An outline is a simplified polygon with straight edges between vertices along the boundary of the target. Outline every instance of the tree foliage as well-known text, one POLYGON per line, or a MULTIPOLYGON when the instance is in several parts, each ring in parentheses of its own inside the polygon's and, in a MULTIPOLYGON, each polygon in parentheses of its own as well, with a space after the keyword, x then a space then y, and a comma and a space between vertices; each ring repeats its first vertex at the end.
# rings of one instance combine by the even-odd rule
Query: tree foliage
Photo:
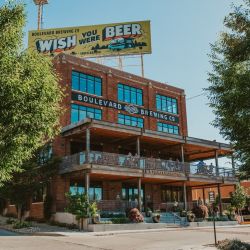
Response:
POLYGON ((1 99, 0 104, 0 183, 6 180, 9 180, 14 172, 21 171, 21 167, 23 162, 33 157, 34 152, 48 140, 54 137, 59 131, 59 116, 61 111, 59 103, 62 97, 62 93, 58 86, 58 78, 53 69, 51 59, 30 50, 22 50, 23 28, 25 21, 24 5, 11 1, 0 7, 0 95, 1 99))
POLYGON ((77 220, 83 219, 85 218, 89 218, 97 213, 97 204, 94 202, 91 203, 88 198, 88 195, 86 194, 81 194, 78 192, 77 192, 74 194, 70 192, 66 193, 66 195, 68 200, 68 204, 65 210, 67 212, 71 213, 75 215, 77 220))
POLYGON ((221 33, 219 40, 212 45, 210 57, 213 70, 209 75, 210 87, 207 89, 209 94, 210 105, 213 109, 216 116, 214 123, 214 126, 219 128, 221 133, 225 139, 230 140, 236 150, 236 156, 242 164, 241 170, 250 173, 250 0, 244 0, 244 4, 240 6, 234 6, 232 11, 224 20, 225 31, 221 33))
POLYGON ((35 158, 25 163, 22 167, 23 171, 19 173, 19 172, 14 173, 11 180, 3 182, 0 188, 0 198, 7 200, 11 200, 12 204, 16 205, 18 212, 18 216, 21 220, 21 210, 25 207, 27 203, 29 203, 35 191, 37 191, 42 188, 46 187, 50 182, 52 177, 57 173, 58 167, 60 160, 59 158, 52 158, 45 163, 41 167, 38 163, 36 158, 35 158))
POLYGON ((235 192, 233 192, 231 198, 231 202, 232 206, 233 206, 238 210, 240 210, 244 208, 246 204, 247 200, 247 196, 248 197, 246 192, 244 188, 245 187, 240 186, 240 184, 237 184, 235 192))

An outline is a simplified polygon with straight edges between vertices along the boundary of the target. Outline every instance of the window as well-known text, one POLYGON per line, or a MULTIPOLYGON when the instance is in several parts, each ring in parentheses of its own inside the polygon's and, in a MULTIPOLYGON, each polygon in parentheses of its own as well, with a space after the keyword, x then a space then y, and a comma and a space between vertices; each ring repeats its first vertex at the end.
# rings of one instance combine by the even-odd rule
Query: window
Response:
POLYGON ((177 134, 178 136, 179 132, 179 127, 177 126, 165 123, 158 122, 157 125, 157 129, 158 131, 172 134, 177 134))
POLYGON ((156 105, 157 111, 162 111, 175 114, 178 114, 177 99, 157 94, 156 97, 156 105))
POLYGON ((98 120, 101 120, 102 118, 102 110, 94 108, 92 108, 75 104, 72 104, 71 107, 71 123, 75 123, 86 118, 90 118, 98 120))
MULTIPOLYGON (((93 200, 98 201, 102 200, 103 193, 103 189, 102 189, 101 185, 97 184, 99 185, 94 185, 89 187, 89 199, 93 201, 93 200)), ((83 185, 79 183, 71 183, 70 186, 70 190, 69 190, 73 195, 77 193, 82 194, 85 192, 85 187, 81 186, 83 185)))
POLYGON ((92 94, 99 96, 103 95, 102 94, 102 79, 98 77, 96 77, 82 73, 76 72, 77 71, 72 71, 72 89, 87 93, 92 94))
POLYGON ((38 163, 39 165, 43 165, 47 163, 52 157, 52 145, 49 143, 50 144, 46 144, 43 148, 42 147, 38 154, 38 163))
MULTIPOLYGON (((138 191, 137 187, 122 187, 121 198, 123 200, 134 201, 136 198, 138 201, 138 191)), ((144 196, 144 188, 142 188, 141 191, 141 199, 143 202, 144 196)))
POLYGON ((129 86, 119 83, 118 86, 118 101, 126 102, 129 103, 142 106, 143 104, 143 91, 140 89, 129 86))
POLYGON ((183 202, 183 191, 181 187, 174 187, 165 186, 161 187, 161 196, 162 202, 183 202))
POLYGON ((144 126, 144 120, 141 118, 130 116, 122 114, 118 114, 118 123, 120 124, 136 127, 143 128, 144 126))
POLYGON ((41 187, 37 189, 33 192, 32 197, 32 202, 43 202, 44 200, 44 189, 45 188, 41 187))

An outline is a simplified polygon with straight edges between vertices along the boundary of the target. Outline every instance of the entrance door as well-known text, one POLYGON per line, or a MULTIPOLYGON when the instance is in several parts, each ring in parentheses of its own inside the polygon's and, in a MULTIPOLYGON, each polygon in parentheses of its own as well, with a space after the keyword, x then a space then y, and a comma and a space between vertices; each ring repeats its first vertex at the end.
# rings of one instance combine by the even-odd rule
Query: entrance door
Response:
MULTIPOLYGON (((130 207, 138 207, 138 188, 134 186, 123 186, 122 189, 122 199, 128 201, 130 207)), ((142 184, 141 193, 142 211, 144 211, 144 187, 142 184)))

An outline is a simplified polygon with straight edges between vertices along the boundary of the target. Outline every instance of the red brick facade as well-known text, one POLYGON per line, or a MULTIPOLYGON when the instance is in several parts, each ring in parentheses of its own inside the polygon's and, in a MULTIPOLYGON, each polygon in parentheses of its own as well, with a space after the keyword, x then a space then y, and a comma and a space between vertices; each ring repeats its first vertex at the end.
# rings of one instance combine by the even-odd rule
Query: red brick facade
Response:
MULTIPOLYGON (((65 110, 64 114, 61 118, 61 123, 62 127, 70 124, 70 108, 71 103, 82 105, 83 103, 71 100, 71 84, 72 80, 71 77, 72 71, 75 71, 102 78, 102 96, 99 98, 106 100, 111 100, 117 102, 117 86, 119 82, 134 87, 139 88, 143 90, 143 108, 149 110, 156 111, 156 94, 159 94, 177 99, 178 105, 178 115, 176 115, 179 119, 179 131, 180 135, 187 136, 188 133, 187 128, 187 124, 186 107, 184 90, 162 83, 124 72, 85 60, 75 57, 67 55, 59 55, 54 60, 54 66, 60 77, 60 84, 64 90, 65 95, 62 106, 65 110)), ((118 112, 124 113, 123 111, 119 111, 115 109, 105 107, 101 107, 102 111, 102 120, 108 122, 117 123, 118 119, 118 112)), ((57 138, 54 143, 54 152, 58 155, 66 155, 69 149, 67 147, 68 143, 63 138, 57 138)), ((135 115, 133 116, 144 118, 144 129, 157 131, 157 123, 158 119, 152 117, 135 115)), ((84 103, 86 107, 101 108, 96 105, 84 103)), ((82 92, 72 91, 76 93, 80 93, 82 92)), ((171 124, 170 120, 168 123, 171 124)))

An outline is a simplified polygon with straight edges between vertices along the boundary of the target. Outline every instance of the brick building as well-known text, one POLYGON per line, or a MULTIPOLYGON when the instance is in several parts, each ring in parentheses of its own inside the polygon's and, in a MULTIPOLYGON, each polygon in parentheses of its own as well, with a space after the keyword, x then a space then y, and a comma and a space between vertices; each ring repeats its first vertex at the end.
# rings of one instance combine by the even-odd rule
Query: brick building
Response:
POLYGON ((54 207, 54 212, 63 210, 65 206, 65 192, 70 191, 88 192, 90 199, 96 200, 100 209, 111 211, 123 210, 127 207, 135 204, 143 211, 147 206, 154 210, 165 209, 170 209, 175 201, 184 207, 189 208, 193 200, 192 195, 192 190, 202 187, 207 188, 216 188, 218 194, 223 186, 232 185, 236 183, 233 173, 218 166, 218 157, 232 154, 232 150, 229 145, 212 141, 189 137, 188 132, 185 96, 185 90, 101 65, 69 55, 62 54, 55 57, 54 65, 61 78, 60 83, 66 94, 63 103, 65 112, 61 119, 62 131, 61 136, 57 137, 53 144, 53 153, 63 157, 60 173, 53 183, 54 207), (215 165, 206 166, 201 160, 211 159, 215 159, 215 165), (192 163, 200 161, 197 165, 192 163))
POLYGON ((213 188, 220 194, 222 186, 234 185, 236 181, 233 170, 227 170, 218 165, 218 157, 231 155, 233 151, 227 144, 190 137, 188 133, 185 94, 185 90, 118 70, 70 55, 60 54, 54 58, 54 66, 60 77, 59 83, 64 90, 65 96, 62 105, 65 111, 61 119, 62 132, 54 141, 52 147, 52 154, 63 157, 59 175, 52 181, 51 192, 53 196, 53 212, 63 212, 66 204, 65 193, 69 191, 88 192, 90 200, 96 200, 100 211, 123 211, 130 206, 136 206, 143 211, 148 207, 154 210, 168 210, 172 208, 174 201, 184 208, 190 209, 195 198, 195 190, 213 188), (202 160, 215 159, 215 164, 207 166, 202 160), (193 163, 199 161, 198 165, 193 163))

